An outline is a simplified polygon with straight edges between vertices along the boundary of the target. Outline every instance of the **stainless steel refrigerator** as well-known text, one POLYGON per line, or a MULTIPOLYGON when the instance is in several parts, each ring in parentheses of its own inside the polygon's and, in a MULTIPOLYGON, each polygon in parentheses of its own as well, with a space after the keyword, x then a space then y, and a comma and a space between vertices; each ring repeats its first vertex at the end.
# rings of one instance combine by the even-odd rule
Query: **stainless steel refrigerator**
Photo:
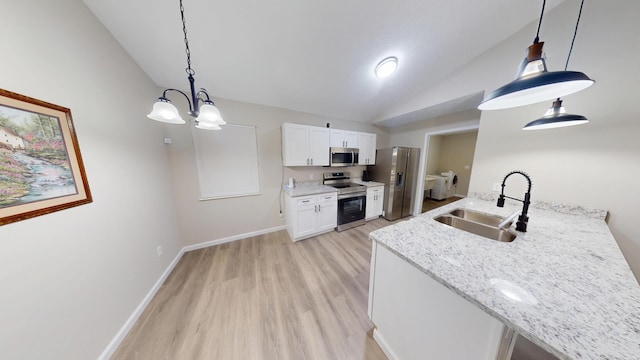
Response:
POLYGON ((420 148, 399 147, 395 147, 388 149, 381 149, 377 150, 376 159, 376 165, 368 167, 371 181, 385 183, 384 193, 383 206, 384 213, 383 217, 389 220, 394 220, 411 215, 414 206, 416 201, 416 179, 418 172, 420 153, 420 148))

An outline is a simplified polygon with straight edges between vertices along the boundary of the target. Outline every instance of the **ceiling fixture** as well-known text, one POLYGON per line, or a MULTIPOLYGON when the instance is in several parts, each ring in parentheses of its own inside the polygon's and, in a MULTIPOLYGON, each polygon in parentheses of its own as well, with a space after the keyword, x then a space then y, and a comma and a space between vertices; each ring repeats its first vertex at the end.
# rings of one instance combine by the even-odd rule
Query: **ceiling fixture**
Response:
POLYGON ((478 107, 479 110, 498 110, 527 105, 556 98, 574 93, 585 89, 593 85, 594 81, 585 74, 577 71, 562 71, 548 72, 542 50, 544 42, 539 42, 539 34, 545 7, 546 0, 543 1, 542 9, 534 42, 528 49, 528 54, 521 63, 516 79, 490 93, 478 107))
POLYGON ((571 126, 583 124, 590 122, 587 118, 581 115, 567 114, 565 109, 562 105, 562 101, 559 97, 542 117, 525 125, 524 130, 538 130, 571 126))
MULTIPOLYGON (((557 98, 553 103, 551 108, 548 109, 544 116, 527 124, 522 130, 537 130, 572 126, 584 124, 590 122, 587 118, 581 115, 571 114, 567 114, 560 98, 557 98)), ((572 51, 577 33, 584 2, 584 0, 582 0, 571 44, 565 66, 565 71, 566 71, 572 51)))
POLYGON ((378 78, 385 78, 389 76, 397 69, 398 63, 398 59, 395 57, 387 57, 378 63, 375 69, 375 73, 378 78))
POLYGON ((180 10, 183 28, 186 56, 187 54, 187 67, 185 70, 188 75, 188 80, 190 84, 190 97, 184 92, 180 90, 171 88, 164 90, 162 95, 154 105, 151 113, 147 115, 150 119, 167 123, 176 124, 184 124, 185 120, 180 115, 177 109, 166 96, 168 91, 174 91, 183 95, 187 100, 189 104, 189 109, 188 114, 195 118, 196 127, 200 129, 213 130, 221 130, 220 125, 227 124, 222 118, 219 111, 209 96, 205 89, 201 88, 197 93, 195 90, 195 81, 194 76, 195 72, 191 67, 190 51, 184 14, 184 9, 182 0, 180 0, 180 10))

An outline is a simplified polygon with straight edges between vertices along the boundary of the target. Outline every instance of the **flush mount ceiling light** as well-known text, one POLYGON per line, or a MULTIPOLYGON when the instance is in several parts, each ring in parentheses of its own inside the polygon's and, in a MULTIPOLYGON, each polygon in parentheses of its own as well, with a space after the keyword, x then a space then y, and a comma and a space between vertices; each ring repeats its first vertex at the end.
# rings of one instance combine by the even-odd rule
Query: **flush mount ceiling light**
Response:
MULTIPOLYGON (((537 130, 572 126, 584 124, 590 122, 587 118, 581 115, 567 114, 560 98, 557 98, 553 103, 551 108, 548 109, 544 116, 527 124, 522 130, 537 130)), ((583 6, 585 0, 582 0, 575 29, 574 32, 565 67, 565 71, 566 71, 572 51, 575 40, 583 6)))
POLYGON ((397 69, 398 63, 398 59, 395 57, 387 57, 378 63, 375 69, 375 73, 378 78, 385 78, 389 76, 397 69))
POLYGON ((539 42, 539 34, 545 7, 546 0, 543 0, 542 12, 539 21, 536 36, 533 43, 528 49, 528 54, 522 62, 515 80, 497 89, 488 95, 478 107, 479 110, 497 110, 527 105, 556 98, 574 93, 586 89, 595 82, 582 72, 566 70, 562 71, 548 72, 542 50, 544 42, 539 42))
POLYGON ((174 91, 180 93, 186 98, 189 105, 189 109, 188 114, 195 118, 196 127, 200 129, 213 130, 221 130, 220 125, 227 124, 222 118, 219 111, 209 96, 205 89, 201 88, 197 93, 195 90, 195 81, 194 76, 195 72, 191 67, 190 52, 184 13, 184 9, 182 0, 180 0, 180 10, 185 42, 187 59, 187 67, 185 70, 188 75, 188 80, 190 84, 190 97, 184 92, 180 90, 171 88, 164 90, 162 95, 154 105, 151 113, 146 116, 151 119, 162 122, 174 124, 184 124, 185 120, 180 115, 177 109, 166 96, 169 91, 174 91), (199 105, 202 101, 202 106, 199 105))

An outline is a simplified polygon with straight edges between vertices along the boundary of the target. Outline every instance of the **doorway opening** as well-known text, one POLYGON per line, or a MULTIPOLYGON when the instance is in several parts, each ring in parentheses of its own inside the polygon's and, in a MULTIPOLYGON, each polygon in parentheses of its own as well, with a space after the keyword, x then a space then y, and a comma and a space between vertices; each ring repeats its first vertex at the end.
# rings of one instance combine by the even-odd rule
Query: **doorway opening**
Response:
POLYGON ((419 214, 453 202, 467 196, 472 169, 479 124, 465 126, 426 133, 420 163, 417 194, 422 194, 416 202, 414 213, 419 214))

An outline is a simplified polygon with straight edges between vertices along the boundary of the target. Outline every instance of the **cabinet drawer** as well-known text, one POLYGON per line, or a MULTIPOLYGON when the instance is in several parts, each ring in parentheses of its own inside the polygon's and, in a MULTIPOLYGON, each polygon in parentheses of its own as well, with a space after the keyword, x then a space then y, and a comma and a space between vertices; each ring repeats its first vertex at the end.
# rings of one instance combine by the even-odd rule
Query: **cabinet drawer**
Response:
POLYGON ((316 197, 306 197, 302 198, 296 199, 296 206, 300 206, 315 205, 317 204, 316 197))
POLYGON ((318 203, 322 204, 329 203, 333 203, 337 201, 337 194, 333 193, 331 194, 326 194, 318 195, 318 203))

